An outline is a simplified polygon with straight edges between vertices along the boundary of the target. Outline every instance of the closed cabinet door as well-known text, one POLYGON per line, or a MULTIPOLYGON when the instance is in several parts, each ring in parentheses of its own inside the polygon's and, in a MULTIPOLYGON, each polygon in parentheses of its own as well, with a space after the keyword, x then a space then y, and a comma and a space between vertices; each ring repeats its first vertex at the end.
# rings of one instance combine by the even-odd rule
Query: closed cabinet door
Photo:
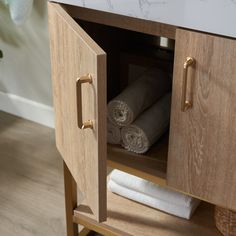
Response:
POLYGON ((51 57, 51 61, 55 115, 56 145, 61 155, 74 178, 87 204, 91 209, 96 220, 101 221, 105 220, 107 211, 106 206, 106 107, 106 54, 67 13, 59 4, 53 3, 48 3, 51 57))
POLYGON ((176 36, 176 45, 174 71, 172 103, 171 122, 168 161, 168 170, 167 177, 168 185, 172 187, 224 207, 236 210, 236 58, 236 40, 201 33, 178 29, 176 36))

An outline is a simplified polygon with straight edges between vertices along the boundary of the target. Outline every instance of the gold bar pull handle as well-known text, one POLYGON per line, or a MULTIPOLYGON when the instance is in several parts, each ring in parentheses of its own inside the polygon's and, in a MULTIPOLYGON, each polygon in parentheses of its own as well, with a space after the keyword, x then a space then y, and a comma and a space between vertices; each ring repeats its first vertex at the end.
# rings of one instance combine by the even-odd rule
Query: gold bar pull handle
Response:
POLYGON ((76 84, 76 90, 77 108, 77 117, 78 127, 83 130, 88 128, 93 129, 93 122, 90 120, 84 121, 83 123, 82 108, 82 85, 83 83, 87 83, 92 84, 92 78, 91 74, 87 74, 87 75, 81 77, 77 79, 76 84))
POLYGON ((181 110, 184 112, 190 108, 192 107, 192 102, 190 101, 186 98, 187 88, 187 81, 188 71, 188 67, 194 64, 195 63, 195 59, 191 57, 187 57, 185 62, 184 63, 183 70, 183 74, 182 91, 182 95, 181 106, 181 110))

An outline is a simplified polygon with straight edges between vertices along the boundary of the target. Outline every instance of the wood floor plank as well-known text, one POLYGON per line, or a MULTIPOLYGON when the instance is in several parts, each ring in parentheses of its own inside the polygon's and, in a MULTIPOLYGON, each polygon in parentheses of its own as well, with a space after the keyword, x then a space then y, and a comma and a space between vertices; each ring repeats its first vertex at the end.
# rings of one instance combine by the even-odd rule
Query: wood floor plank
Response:
POLYGON ((30 236, 66 236, 65 223, 64 196, 62 161, 55 147, 54 138, 54 130, 19 118, 0 111, 0 223, 0 235, 11 236, 15 235, 30 236))

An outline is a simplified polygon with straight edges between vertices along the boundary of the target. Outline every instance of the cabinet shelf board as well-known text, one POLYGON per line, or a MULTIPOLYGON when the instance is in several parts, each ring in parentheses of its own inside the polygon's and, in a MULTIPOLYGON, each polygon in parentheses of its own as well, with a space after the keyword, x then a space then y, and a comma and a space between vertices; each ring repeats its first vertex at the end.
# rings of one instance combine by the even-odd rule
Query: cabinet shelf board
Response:
POLYGON ((124 198, 112 193, 108 191, 108 217, 106 222, 99 223, 92 219, 92 215, 84 205, 79 206, 74 212, 74 222, 85 226, 104 235, 115 236, 129 236, 133 235, 138 236, 151 236, 155 235, 166 236, 197 236, 201 235, 214 236, 219 236, 221 235, 216 228, 214 222, 214 206, 210 204, 203 202, 197 209, 191 220, 187 220, 176 217, 124 198))
POLYGON ((107 162, 108 166, 114 169, 118 169, 133 175, 146 179, 162 186, 166 186, 166 174, 167 164, 168 142, 168 136, 162 138, 160 142, 152 147, 150 151, 144 155, 135 154, 124 149, 117 145, 108 145, 108 158, 107 162))

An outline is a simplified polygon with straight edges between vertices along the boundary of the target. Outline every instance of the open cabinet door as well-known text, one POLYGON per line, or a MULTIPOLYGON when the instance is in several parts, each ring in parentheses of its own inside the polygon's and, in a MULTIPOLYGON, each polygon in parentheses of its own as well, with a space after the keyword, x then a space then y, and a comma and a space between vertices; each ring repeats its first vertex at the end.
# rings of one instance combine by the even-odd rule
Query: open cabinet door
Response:
POLYGON ((106 54, 67 13, 59 4, 53 3, 48 3, 50 39, 51 57, 53 88, 55 115, 56 144, 59 151, 76 182, 78 187, 83 194, 87 205, 90 207, 95 219, 99 221, 105 221, 107 212, 106 205, 106 132, 106 54))

